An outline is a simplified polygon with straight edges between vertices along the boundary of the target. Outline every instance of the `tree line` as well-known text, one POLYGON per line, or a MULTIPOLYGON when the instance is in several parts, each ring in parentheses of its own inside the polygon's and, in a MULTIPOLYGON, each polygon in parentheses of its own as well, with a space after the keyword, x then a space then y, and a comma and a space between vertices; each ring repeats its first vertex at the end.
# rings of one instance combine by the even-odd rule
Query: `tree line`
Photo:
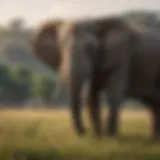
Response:
POLYGON ((59 91, 58 90, 62 92, 58 93, 62 95, 55 97, 54 92, 57 86, 57 82, 55 77, 53 76, 37 76, 27 69, 23 67, 20 67, 12 69, 4 65, 0 65, 0 104, 2 107, 7 106, 25 106, 28 104, 43 104, 46 106, 62 104, 66 104, 67 103, 66 92, 64 89, 58 88, 57 92, 59 91))

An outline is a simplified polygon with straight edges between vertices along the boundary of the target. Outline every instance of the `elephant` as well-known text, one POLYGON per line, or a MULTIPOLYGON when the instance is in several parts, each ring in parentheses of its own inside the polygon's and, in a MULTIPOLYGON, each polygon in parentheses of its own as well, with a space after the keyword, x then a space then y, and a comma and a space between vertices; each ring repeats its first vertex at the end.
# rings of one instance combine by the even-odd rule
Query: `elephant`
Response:
MULTIPOLYGON (((160 82, 160 49, 159 44, 160 40, 160 36, 154 29, 146 27, 140 24, 141 27, 138 28, 128 23, 119 16, 107 18, 91 19, 66 23, 60 23, 56 29, 56 39, 54 34, 48 34, 49 38, 56 40, 56 44, 53 40, 50 44, 55 43, 56 45, 50 47, 52 54, 51 64, 60 74, 63 83, 67 86, 70 97, 70 104, 73 122, 74 127, 79 135, 85 135, 85 127, 82 121, 81 108, 81 93, 85 82, 88 80, 89 84, 86 101, 89 109, 89 113, 93 127, 93 131, 97 137, 101 137, 103 133, 102 132, 100 101, 100 93, 105 90, 109 106, 109 115, 106 120, 106 126, 105 133, 109 136, 115 136, 118 132, 118 128, 120 105, 126 99, 131 97, 148 105, 153 115, 153 136, 160 136, 160 82)), ((46 55, 47 48, 41 52, 42 50, 35 49, 37 55, 43 59, 42 55, 46 55)), ((37 46, 38 41, 37 40, 33 48, 37 48, 41 46, 37 46)))

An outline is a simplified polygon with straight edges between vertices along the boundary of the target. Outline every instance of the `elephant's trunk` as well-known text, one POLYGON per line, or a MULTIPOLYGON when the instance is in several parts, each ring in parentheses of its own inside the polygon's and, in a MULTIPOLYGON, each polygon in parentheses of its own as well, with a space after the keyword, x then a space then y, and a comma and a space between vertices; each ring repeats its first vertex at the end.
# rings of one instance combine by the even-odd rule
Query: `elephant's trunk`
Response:
POLYGON ((77 132, 80 134, 84 133, 85 130, 82 122, 81 109, 81 102, 82 90, 84 85, 85 79, 86 81, 89 76, 90 78, 91 70, 91 64, 90 64, 88 59, 85 55, 85 53, 79 53, 76 48, 76 51, 72 50, 71 52, 65 52, 65 56, 63 58, 62 64, 60 70, 60 75, 62 79, 64 85, 67 86, 69 93, 70 99, 70 103, 73 121, 74 121, 74 126, 77 132))

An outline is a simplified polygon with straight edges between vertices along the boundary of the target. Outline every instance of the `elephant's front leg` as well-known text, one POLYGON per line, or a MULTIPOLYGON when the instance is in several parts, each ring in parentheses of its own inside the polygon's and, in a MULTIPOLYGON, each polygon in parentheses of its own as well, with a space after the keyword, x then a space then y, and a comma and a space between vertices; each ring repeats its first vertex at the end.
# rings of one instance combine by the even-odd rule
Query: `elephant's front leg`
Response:
POLYGON ((98 137, 101 137, 102 135, 102 129, 101 114, 100 97, 100 93, 102 86, 103 83, 100 81, 100 77, 98 76, 97 76, 98 78, 95 77, 93 78, 89 87, 87 98, 87 105, 89 113, 89 115, 92 125, 94 134, 98 137))
POLYGON ((74 80, 72 80, 70 86, 69 84, 70 100, 71 113, 73 122, 73 126, 79 135, 84 135, 85 133, 85 128, 82 121, 82 117, 81 102, 81 91, 83 86, 83 82, 82 78, 74 78, 74 80))
POLYGON ((118 131, 119 113, 119 108, 121 103, 124 99, 125 98, 125 94, 127 87, 127 66, 123 66, 123 64, 121 69, 121 67, 117 68, 117 71, 116 71, 109 76, 107 83, 107 92, 109 107, 109 111, 107 119, 106 133, 110 136, 114 136, 116 135, 118 131))
POLYGON ((107 126, 106 131, 107 135, 111 136, 115 136, 118 132, 118 128, 119 116, 119 108, 120 100, 114 99, 111 97, 110 96, 109 103, 110 107, 109 108, 107 122, 107 126))

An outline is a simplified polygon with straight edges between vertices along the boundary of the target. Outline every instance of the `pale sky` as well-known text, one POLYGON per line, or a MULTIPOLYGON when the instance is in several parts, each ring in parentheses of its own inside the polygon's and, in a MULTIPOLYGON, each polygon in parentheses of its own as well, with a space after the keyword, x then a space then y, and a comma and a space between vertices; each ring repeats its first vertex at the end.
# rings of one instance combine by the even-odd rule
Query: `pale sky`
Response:
POLYGON ((34 25, 43 20, 47 18, 60 18, 73 18, 85 16, 91 16, 106 15, 132 9, 153 10, 153 9, 160 10, 160 0, 0 0, 0 23, 2 24, 6 23, 11 19, 17 17, 21 17, 25 18, 26 22, 31 25, 34 25))

